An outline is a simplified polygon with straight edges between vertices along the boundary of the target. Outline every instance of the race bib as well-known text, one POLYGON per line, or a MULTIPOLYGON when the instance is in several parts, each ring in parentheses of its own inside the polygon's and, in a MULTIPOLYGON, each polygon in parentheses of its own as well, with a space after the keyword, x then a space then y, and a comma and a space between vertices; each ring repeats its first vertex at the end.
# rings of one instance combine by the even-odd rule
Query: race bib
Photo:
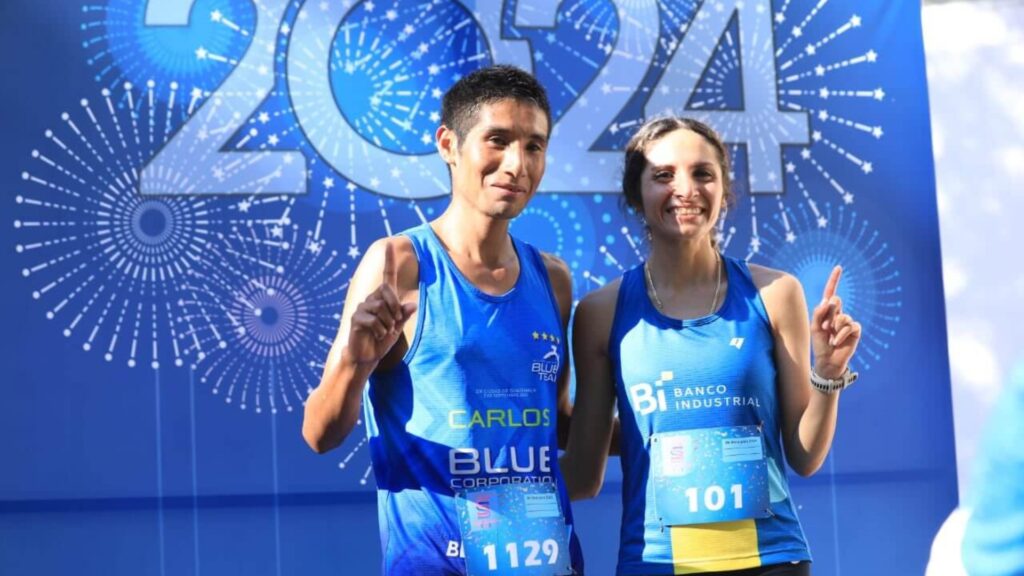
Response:
POLYGON ((468 576, 501 575, 532 576, 567 575, 572 573, 569 550, 569 533, 555 485, 551 483, 527 483, 498 485, 476 490, 461 491, 455 497, 467 568, 468 576))
POLYGON ((770 514, 768 475, 761 432, 759 426, 738 426, 681 431, 656 434, 651 436, 651 480, 654 486, 655 508, 661 522, 665 525, 687 525, 766 517, 770 514))

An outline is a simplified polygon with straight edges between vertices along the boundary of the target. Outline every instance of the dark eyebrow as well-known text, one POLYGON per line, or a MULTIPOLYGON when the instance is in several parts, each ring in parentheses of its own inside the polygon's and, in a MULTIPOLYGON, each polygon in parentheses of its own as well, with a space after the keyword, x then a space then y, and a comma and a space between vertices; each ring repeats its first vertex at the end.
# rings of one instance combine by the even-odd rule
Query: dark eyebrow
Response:
MULTIPOLYGON (((651 164, 650 167, 652 171, 669 170, 676 170, 676 167, 672 165, 657 165, 651 164)), ((712 162, 706 161, 698 161, 693 164, 692 167, 697 168, 712 168, 716 165, 712 162)))
MULTIPOLYGON (((499 126, 490 126, 485 129, 485 136, 495 135, 502 136, 512 140, 513 136, 513 130, 499 126)), ((547 137, 539 133, 534 133, 529 136, 529 140, 533 142, 538 142, 542 144, 547 144, 547 137)))

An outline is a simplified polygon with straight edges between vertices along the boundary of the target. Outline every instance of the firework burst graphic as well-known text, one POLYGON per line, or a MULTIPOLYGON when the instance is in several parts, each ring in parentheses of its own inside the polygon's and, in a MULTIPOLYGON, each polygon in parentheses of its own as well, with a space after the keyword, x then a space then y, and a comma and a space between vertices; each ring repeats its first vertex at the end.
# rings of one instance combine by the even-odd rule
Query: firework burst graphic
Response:
POLYGON ((492 62, 485 39, 471 13, 455 2, 428 2, 416 4, 367 0, 356 3, 305 4, 298 15, 288 41, 287 76, 288 90, 298 124, 325 162, 361 188, 403 199, 431 198, 448 194, 448 175, 434 148, 433 133, 439 122, 441 94, 461 76, 492 62))
POLYGON ((218 233, 207 246, 215 266, 192 269, 182 287, 187 295, 178 303, 183 307, 178 332, 182 347, 193 359, 192 367, 202 381, 227 403, 257 412, 293 411, 295 405, 301 405, 319 377, 338 326, 346 288, 349 268, 336 251, 324 249, 296 225, 265 224, 232 227, 229 231, 218 233))
MULTIPOLYGON (((118 91, 103 89, 99 100, 81 100, 77 111, 63 113, 56 128, 46 130, 43 145, 31 151, 29 167, 22 173, 22 186, 16 198, 17 251, 24 260, 20 274, 32 285, 31 296, 45 307, 46 318, 61 324, 64 336, 81 340, 83 349, 100 351, 108 362, 122 357, 130 367, 145 361, 155 370, 166 360, 181 367, 184 358, 175 335, 179 287, 189 272, 208 259, 206 246, 219 226, 254 218, 239 212, 233 203, 212 199, 166 196, 142 197, 138 195, 139 171, 154 149, 168 139, 175 109, 156 93, 176 91, 175 85, 160 87, 151 82, 141 90, 127 84, 118 91)), ((164 172, 158 184, 169 191, 189 177, 190 165, 184 164, 164 172)))
POLYGON ((843 274, 838 293, 843 302, 843 309, 862 324, 864 336, 853 362, 863 369, 869 369, 881 360, 894 338, 901 320, 902 301, 902 284, 899 268, 888 244, 877 230, 854 210, 843 203, 826 202, 820 209, 816 204, 802 205, 776 213, 770 222, 764 226, 765 264, 788 271, 798 278, 804 287, 810 308, 815 306, 833 267, 837 264, 843 265, 843 274), (797 236, 804 240, 795 242, 797 236))
POLYGON ((251 3, 223 0, 198 0, 194 2, 111 0, 103 4, 87 4, 82 7, 82 45, 87 53, 87 62, 95 71, 95 79, 110 90, 126 82, 141 85, 150 80, 163 83, 173 79, 188 88, 208 92, 216 88, 244 54, 252 40, 257 12, 251 3))

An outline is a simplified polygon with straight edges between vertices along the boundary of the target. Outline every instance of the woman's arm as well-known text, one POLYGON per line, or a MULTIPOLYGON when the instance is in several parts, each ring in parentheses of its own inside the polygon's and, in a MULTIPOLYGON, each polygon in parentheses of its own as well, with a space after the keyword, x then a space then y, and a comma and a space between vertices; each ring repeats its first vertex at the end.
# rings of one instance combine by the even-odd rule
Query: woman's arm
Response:
POLYGON ((750 270, 759 289, 771 322, 774 342, 783 441, 788 463, 800 475, 809 476, 818 470, 826 458, 834 436, 840 392, 828 394, 814 389, 810 383, 811 360, 808 351, 813 339, 816 374, 826 378, 837 379, 844 373, 860 339, 861 327, 842 311, 842 302, 835 294, 841 271, 837 266, 828 282, 821 302, 815 309, 809 327, 806 302, 802 287, 796 278, 780 271, 752 265, 750 270))

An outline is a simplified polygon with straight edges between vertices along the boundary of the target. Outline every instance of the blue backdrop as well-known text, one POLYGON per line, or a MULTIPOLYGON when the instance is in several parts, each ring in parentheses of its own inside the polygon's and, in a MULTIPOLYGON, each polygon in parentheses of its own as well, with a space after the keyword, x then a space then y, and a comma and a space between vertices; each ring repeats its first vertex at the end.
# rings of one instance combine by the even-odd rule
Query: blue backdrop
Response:
MULTIPOLYGON (((855 362, 863 378, 843 397, 838 435, 825 468, 810 480, 794 479, 794 495, 815 556, 815 575, 878 573, 867 564, 885 557, 893 574, 921 573, 933 533, 957 499, 935 190, 918 2, 610 0, 351 1, 111 0, 86 3, 6 1, 0 10, 5 208, 0 255, 6 315, 0 419, 0 572, 7 574, 372 574, 379 561, 371 469, 362 427, 329 456, 315 456, 300 439, 302 401, 316 383, 337 325, 349 275, 369 242, 438 215, 446 204, 447 175, 432 146, 442 93, 462 75, 491 62, 513 63, 534 72, 551 93, 555 124, 544 185, 512 230, 570 263, 578 296, 616 277, 644 254, 642 234, 619 207, 616 187, 623 145, 643 118, 668 110, 704 118, 731 143, 739 201, 719 230, 726 253, 796 273, 813 302, 835 261, 846 267, 840 294, 866 333, 855 362)), ((618 469, 613 464, 603 497, 576 507, 592 574, 611 574, 617 543, 618 469)))

